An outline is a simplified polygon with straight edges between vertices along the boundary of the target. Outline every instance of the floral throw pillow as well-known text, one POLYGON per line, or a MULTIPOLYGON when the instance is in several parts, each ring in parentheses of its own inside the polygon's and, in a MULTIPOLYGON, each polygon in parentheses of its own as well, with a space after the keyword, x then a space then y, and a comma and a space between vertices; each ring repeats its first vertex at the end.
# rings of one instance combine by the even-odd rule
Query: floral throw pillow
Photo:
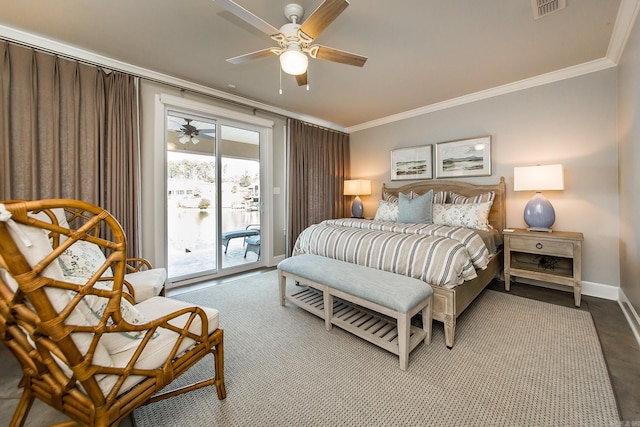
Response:
POLYGON ((439 225, 463 227, 486 231, 490 231, 492 228, 488 221, 488 216, 491 208, 492 202, 485 202, 481 203, 449 204, 433 204, 433 223, 439 225))
POLYGON ((397 222, 399 210, 399 206, 397 202, 395 203, 383 200, 379 200, 378 204, 378 208, 375 215, 374 220, 377 221, 386 221, 397 222))
MULTIPOLYGON (((65 276, 69 276, 89 278, 103 265, 106 260, 105 255, 97 244, 81 240, 75 242, 60 255, 59 262, 65 276)), ((103 276, 109 277, 113 276, 111 268, 107 268, 103 276)))
MULTIPOLYGON (((115 354, 126 350, 138 345, 139 341, 144 337, 146 331, 133 331, 129 332, 121 332, 104 334, 100 342, 105 346, 109 354, 115 354)), ((110 299, 91 294, 82 297, 82 301, 78 305, 80 311, 91 325, 97 325, 104 313, 110 299)), ((120 298, 120 312, 123 318, 127 323, 135 325, 144 324, 146 320, 143 314, 125 298, 120 298)), ((65 276, 64 280, 71 283, 83 285, 87 279, 80 277, 65 276)), ((112 284, 106 282, 93 284, 94 289, 101 289, 110 292, 112 284)), ((75 296, 75 292, 68 291, 70 299, 75 296)), ((110 318, 107 322, 107 326, 114 324, 110 318)))

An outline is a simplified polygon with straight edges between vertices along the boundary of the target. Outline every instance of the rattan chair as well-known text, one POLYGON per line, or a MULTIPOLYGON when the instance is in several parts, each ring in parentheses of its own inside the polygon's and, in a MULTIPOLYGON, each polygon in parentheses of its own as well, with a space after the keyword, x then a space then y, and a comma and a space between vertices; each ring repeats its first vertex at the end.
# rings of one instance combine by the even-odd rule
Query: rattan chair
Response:
POLYGON ((17 426, 24 424, 34 399, 39 399, 70 417, 69 425, 116 425, 137 407, 201 387, 215 385, 219 400, 226 397, 223 370, 223 331, 218 326, 218 311, 155 295, 136 304, 135 286, 128 286, 124 278, 129 269, 125 257, 126 240, 120 225, 108 212, 94 205, 74 200, 42 200, 25 202, 5 202, 0 205, 0 338, 22 365, 23 375, 20 385, 23 392, 10 425, 17 426), (213 378, 163 394, 160 390, 210 353, 213 357, 213 378), (76 248, 99 249, 96 259, 104 260, 87 275, 87 264, 78 275, 68 275, 89 257, 70 256, 76 248))

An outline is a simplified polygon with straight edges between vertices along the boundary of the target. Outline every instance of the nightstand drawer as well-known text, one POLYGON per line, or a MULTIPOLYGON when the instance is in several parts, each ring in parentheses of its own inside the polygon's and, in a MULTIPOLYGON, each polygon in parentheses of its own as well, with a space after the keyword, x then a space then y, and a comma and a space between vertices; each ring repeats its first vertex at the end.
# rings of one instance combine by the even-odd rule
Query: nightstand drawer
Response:
POLYGON ((519 238, 516 236, 510 236, 509 244, 512 251, 517 251, 541 254, 547 254, 557 256, 573 257, 574 251, 573 242, 567 242, 557 241, 542 239, 519 238))

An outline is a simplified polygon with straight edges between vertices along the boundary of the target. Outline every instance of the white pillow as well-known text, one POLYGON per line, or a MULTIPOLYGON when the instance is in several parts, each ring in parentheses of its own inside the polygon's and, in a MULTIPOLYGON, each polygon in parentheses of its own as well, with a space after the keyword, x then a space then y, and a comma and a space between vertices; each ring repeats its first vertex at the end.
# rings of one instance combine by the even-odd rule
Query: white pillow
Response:
POLYGON ((399 204, 383 200, 379 200, 378 204, 378 208, 375 215, 374 220, 377 221, 386 221, 397 222, 398 218, 399 210, 399 204))
POLYGON ((491 208, 492 202, 486 202, 482 203, 448 204, 433 204, 433 223, 439 225, 465 227, 479 230, 488 231, 492 229, 488 222, 488 216, 491 208))

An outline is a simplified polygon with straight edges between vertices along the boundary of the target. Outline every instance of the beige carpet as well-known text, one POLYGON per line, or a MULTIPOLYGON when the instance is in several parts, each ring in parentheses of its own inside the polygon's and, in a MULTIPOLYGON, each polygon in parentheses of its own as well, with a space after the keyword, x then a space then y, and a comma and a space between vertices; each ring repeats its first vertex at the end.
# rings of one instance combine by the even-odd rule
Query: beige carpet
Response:
MULTIPOLYGON (((617 426, 618 416, 615 400, 598 339, 589 313, 486 290, 459 319, 455 345, 451 351, 445 348, 442 323, 434 322, 433 341, 429 347, 422 344, 411 353, 408 371, 399 371, 397 357, 338 328, 326 332, 322 320, 290 304, 279 306, 276 271, 271 272, 180 295, 179 299, 218 308, 221 312, 221 325, 225 330, 225 374, 228 397, 218 402, 214 387, 208 387, 138 409, 133 415, 137 426, 272 426, 297 425, 322 426, 617 426)), ((173 383, 209 375, 213 359, 206 359, 173 383)))

